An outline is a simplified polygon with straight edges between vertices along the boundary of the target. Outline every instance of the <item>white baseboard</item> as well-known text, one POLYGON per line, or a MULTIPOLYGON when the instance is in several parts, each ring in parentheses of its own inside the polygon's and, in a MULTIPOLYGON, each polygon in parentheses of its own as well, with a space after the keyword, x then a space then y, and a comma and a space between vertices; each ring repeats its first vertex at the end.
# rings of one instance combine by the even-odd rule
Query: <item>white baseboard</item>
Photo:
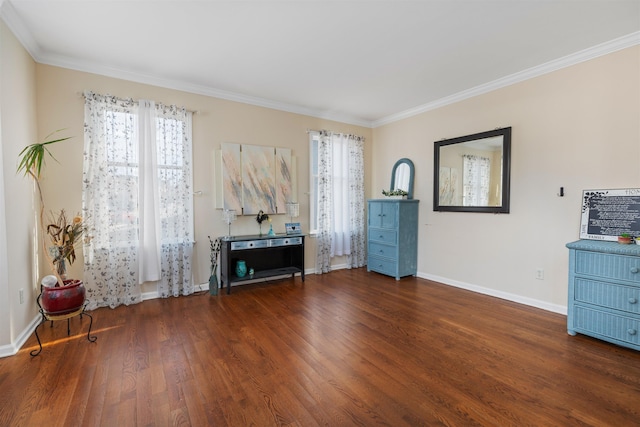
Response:
POLYGON ((418 273, 417 276, 418 277, 463 289, 495 297, 514 302, 538 308, 555 313, 566 315, 567 313, 567 307, 514 294, 484 287, 430 274, 418 273))
POLYGON ((22 347, 40 323, 42 319, 41 314, 38 313, 25 329, 24 329, 13 343, 8 345, 0 346, 0 358, 5 357, 12 356, 16 354, 22 347))

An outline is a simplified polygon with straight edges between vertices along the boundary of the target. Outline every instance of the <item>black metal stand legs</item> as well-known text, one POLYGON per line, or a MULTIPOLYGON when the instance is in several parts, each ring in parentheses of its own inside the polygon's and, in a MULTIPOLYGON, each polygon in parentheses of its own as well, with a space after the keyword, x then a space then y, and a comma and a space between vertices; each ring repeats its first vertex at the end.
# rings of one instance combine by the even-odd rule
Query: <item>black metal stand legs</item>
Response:
POLYGON ((42 344, 38 334, 38 328, 48 320, 52 321, 53 326, 53 321, 62 320, 67 320, 67 329, 68 337, 70 334, 70 318, 79 315, 81 319, 83 315, 84 316, 88 316, 90 320, 89 328, 87 334, 87 338, 89 342, 94 342, 97 340, 97 336, 91 336, 91 331, 93 320, 92 316, 89 313, 85 312, 85 307, 81 307, 81 308, 73 312, 61 315, 54 315, 46 313, 41 307, 40 312, 42 316, 42 320, 35 329, 35 334, 38 342, 39 348, 30 352, 30 356, 37 356, 42 350, 42 344))

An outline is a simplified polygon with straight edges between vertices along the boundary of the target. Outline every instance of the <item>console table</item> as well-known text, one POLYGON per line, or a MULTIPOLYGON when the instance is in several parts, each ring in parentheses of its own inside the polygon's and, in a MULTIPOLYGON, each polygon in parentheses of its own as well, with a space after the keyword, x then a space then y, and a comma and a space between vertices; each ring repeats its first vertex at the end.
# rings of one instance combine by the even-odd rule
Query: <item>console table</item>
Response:
POLYGON ((299 272, 304 282, 304 235, 294 235, 278 234, 274 236, 260 235, 221 237, 220 262, 220 275, 221 285, 223 289, 226 281, 228 295, 230 293, 232 284, 277 276, 289 275, 293 278, 299 272), (242 260, 246 262, 247 274, 243 277, 237 277, 236 272, 237 262, 242 260), (254 271, 253 275, 248 274, 250 269, 254 271))

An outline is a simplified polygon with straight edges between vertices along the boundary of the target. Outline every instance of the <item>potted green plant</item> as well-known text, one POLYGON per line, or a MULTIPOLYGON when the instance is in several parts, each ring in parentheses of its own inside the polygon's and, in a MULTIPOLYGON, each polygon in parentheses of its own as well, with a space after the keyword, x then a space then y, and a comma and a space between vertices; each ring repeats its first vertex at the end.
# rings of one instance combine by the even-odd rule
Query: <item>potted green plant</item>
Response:
POLYGON ((84 303, 86 292, 81 280, 66 280, 66 260, 71 264, 76 260, 75 249, 75 244, 79 242, 84 230, 82 218, 78 215, 69 221, 63 209, 57 216, 52 214, 50 223, 45 227, 45 206, 40 181, 42 169, 45 162, 45 154, 55 160, 48 148, 49 145, 72 138, 68 137, 50 139, 57 131, 45 137, 45 142, 28 145, 19 153, 20 159, 17 169, 18 173, 22 172, 26 176, 30 176, 35 182, 40 202, 40 212, 39 219, 43 235, 48 234, 52 244, 51 248, 48 248, 46 238, 42 239, 44 257, 49 265, 56 280, 43 279, 42 293, 39 298, 42 307, 48 314, 65 314, 79 309, 84 303))
POLYGON ((383 190, 382 189, 382 194, 386 197, 396 199, 402 199, 406 198, 408 194, 406 191, 400 189, 396 189, 394 190, 389 190, 391 191, 383 190))
POLYGON ((618 243, 623 244, 630 244, 631 242, 631 237, 629 233, 623 233, 618 236, 618 243))

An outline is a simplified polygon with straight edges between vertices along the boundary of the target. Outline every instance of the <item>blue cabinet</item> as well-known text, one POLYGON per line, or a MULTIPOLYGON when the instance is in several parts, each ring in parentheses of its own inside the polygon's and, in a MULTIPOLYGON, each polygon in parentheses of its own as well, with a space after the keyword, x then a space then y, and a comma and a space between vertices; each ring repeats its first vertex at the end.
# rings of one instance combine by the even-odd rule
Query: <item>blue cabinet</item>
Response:
POLYGON ((418 207, 420 200, 388 199, 374 199, 368 201, 368 254, 367 271, 373 271, 394 277, 398 280, 402 277, 417 274, 418 207))
POLYGON ((570 249, 569 266, 569 285, 567 325, 569 335, 580 333, 640 351, 640 245, 623 245, 616 242, 588 240, 580 240, 566 245, 570 249))

